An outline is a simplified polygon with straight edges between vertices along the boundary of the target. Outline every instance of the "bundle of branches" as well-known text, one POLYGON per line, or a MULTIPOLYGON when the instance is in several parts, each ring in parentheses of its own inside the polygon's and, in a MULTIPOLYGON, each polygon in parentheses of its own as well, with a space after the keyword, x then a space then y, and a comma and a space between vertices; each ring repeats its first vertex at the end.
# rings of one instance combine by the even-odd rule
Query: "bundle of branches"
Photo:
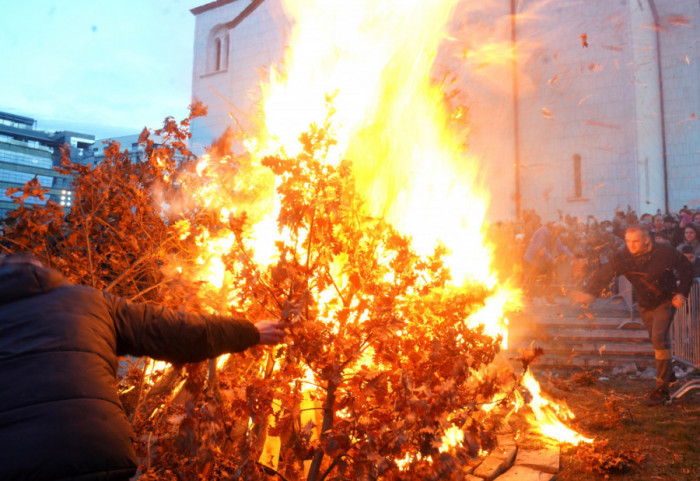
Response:
POLYGON ((168 251, 175 248, 178 238, 161 200, 174 195, 179 187, 173 181, 178 170, 193 164, 195 157, 187 148, 188 129, 191 119, 207 112, 201 105, 193 104, 188 118, 178 124, 171 118, 166 119, 162 129, 155 132, 163 137, 163 144, 156 145, 150 138, 150 132, 144 128, 140 141, 144 149, 144 161, 136 160, 133 152, 122 150, 120 144, 114 141, 105 146, 105 159, 98 165, 86 165, 70 161, 68 145, 63 149, 62 162, 57 171, 72 178, 73 204, 68 213, 48 195, 50 189, 40 185, 36 177, 20 189, 7 189, 17 207, 3 219, 4 231, 0 245, 4 252, 30 252, 74 281, 125 296, 162 301, 162 276, 159 267, 168 251), (28 203, 30 196, 45 202, 28 203))
POLYGON ((178 125, 169 118, 160 134, 166 136, 165 146, 155 146, 145 132, 146 162, 134 161, 116 145, 108 146, 105 163, 92 167, 78 166, 65 159, 63 169, 74 176, 74 207, 66 217, 51 200, 42 206, 25 206, 22 199, 37 192, 26 189, 17 199, 20 208, 10 215, 5 248, 31 251, 75 280, 121 294, 192 310, 243 311, 251 321, 274 317, 289 322, 289 343, 277 349, 255 349, 231 358, 218 373, 214 365, 177 366, 158 379, 143 374, 149 363, 135 362, 120 383, 143 457, 142 479, 253 479, 276 475, 286 479, 460 479, 478 448, 492 444, 500 411, 479 409, 496 398, 506 404, 518 381, 512 371, 491 366, 500 342, 468 323, 469 316, 482 306, 490 292, 482 285, 453 286, 443 259, 446 250, 438 245, 431 256, 417 256, 406 238, 381 219, 368 215, 355 191, 351 162, 328 163, 327 155, 334 142, 326 126, 314 127, 302 137, 305 149, 296 157, 269 156, 258 166, 250 156, 211 152, 206 166, 197 168, 184 144, 191 117, 178 125), (249 199, 268 192, 273 185, 279 198, 277 257, 269 266, 256 262, 250 235, 258 216, 249 199), (203 256, 204 240, 216 237, 232 238, 221 258, 225 271, 222 285, 215 286, 193 275, 203 256), (459 431, 456 442, 445 442, 446 432, 459 431), (202 203, 201 191, 214 191, 214 198, 202 203))

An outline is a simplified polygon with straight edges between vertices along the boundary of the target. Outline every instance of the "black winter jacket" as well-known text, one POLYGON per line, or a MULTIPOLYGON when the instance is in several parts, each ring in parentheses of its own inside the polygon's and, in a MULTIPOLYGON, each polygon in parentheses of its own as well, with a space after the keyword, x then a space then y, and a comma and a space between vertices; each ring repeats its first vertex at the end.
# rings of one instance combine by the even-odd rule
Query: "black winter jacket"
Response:
POLYGON ((632 284, 639 307, 643 309, 653 309, 671 300, 676 293, 688 296, 693 280, 693 266, 686 257, 671 246, 652 244, 651 251, 633 257, 625 246, 616 252, 608 263, 602 265, 585 288, 586 293, 597 296, 602 290, 614 277, 624 275, 632 284))
POLYGON ((0 270, 0 480, 101 480, 126 479, 136 472, 136 458, 132 443, 132 431, 115 389, 119 355, 147 356, 178 363, 201 361, 224 353, 241 351, 258 343, 259 333, 253 324, 245 320, 178 312, 147 304, 130 303, 123 299, 85 286, 73 285, 56 271, 27 264, 8 264, 0 270))

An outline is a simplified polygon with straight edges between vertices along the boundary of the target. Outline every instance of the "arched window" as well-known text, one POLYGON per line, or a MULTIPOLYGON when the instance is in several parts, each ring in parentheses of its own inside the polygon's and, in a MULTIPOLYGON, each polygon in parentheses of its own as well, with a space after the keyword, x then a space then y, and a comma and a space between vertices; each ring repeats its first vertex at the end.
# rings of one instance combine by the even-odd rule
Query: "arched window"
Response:
POLYGON ((223 71, 228 70, 229 52, 229 35, 228 31, 222 24, 212 29, 209 38, 207 53, 207 69, 208 73, 223 71))

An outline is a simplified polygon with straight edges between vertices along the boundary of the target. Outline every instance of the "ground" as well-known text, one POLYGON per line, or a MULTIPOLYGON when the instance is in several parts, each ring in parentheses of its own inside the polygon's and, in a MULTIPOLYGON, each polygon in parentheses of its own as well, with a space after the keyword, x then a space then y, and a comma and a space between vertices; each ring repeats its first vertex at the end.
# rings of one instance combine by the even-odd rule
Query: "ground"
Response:
MULTIPOLYGON (((597 372, 580 371, 565 373, 538 373, 537 378, 542 380, 543 389, 564 400, 576 416, 573 426, 576 430, 589 437, 595 438, 594 445, 583 447, 561 446, 560 474, 556 476, 557 481, 595 481, 607 479, 617 479, 627 481, 673 480, 678 481, 700 480, 700 389, 693 390, 669 404, 652 407, 647 406, 642 402, 653 387, 653 380, 627 378, 609 379, 597 372)), ((680 381, 700 378, 697 371, 680 381)))

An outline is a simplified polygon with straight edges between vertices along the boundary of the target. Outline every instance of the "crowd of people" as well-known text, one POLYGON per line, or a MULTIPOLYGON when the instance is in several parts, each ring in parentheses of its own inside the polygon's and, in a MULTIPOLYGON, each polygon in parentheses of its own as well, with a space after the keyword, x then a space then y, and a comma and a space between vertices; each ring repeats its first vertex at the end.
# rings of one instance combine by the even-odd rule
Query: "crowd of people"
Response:
POLYGON ((590 214, 586 219, 562 214, 557 222, 543 222, 540 216, 532 210, 525 210, 520 221, 497 222, 490 225, 487 238, 494 246, 496 269, 503 273, 504 278, 518 279, 527 297, 544 297, 546 302, 553 303, 552 298, 559 297, 561 288, 583 284, 600 265, 608 262, 612 255, 625 244, 625 232, 628 226, 638 225, 646 229, 655 244, 671 245, 686 256, 694 266, 694 277, 700 277, 700 209, 694 210, 685 207, 676 214, 644 214, 639 216, 631 209, 615 212, 612 219, 599 220, 590 214))
POLYGON ((636 309, 653 345, 656 368, 656 385, 644 402, 650 406, 660 405, 670 401, 670 387, 675 380, 671 365, 671 350, 670 327, 677 309, 692 309, 692 304, 688 304, 693 278, 700 277, 700 212, 684 208, 677 215, 645 214, 639 217, 630 208, 625 212, 616 212, 612 220, 598 221, 591 215, 585 220, 569 216, 562 217, 559 221, 543 223, 533 211, 527 211, 519 223, 498 223, 491 227, 489 238, 496 246, 497 261, 505 263, 501 272, 517 273, 527 303, 543 297, 548 305, 558 305, 554 295, 566 296, 574 304, 588 304, 607 290, 614 291, 620 279, 624 278, 631 285, 636 309), (562 276, 562 265, 572 266, 567 276, 562 276), (560 262, 566 258, 572 262, 560 262))

